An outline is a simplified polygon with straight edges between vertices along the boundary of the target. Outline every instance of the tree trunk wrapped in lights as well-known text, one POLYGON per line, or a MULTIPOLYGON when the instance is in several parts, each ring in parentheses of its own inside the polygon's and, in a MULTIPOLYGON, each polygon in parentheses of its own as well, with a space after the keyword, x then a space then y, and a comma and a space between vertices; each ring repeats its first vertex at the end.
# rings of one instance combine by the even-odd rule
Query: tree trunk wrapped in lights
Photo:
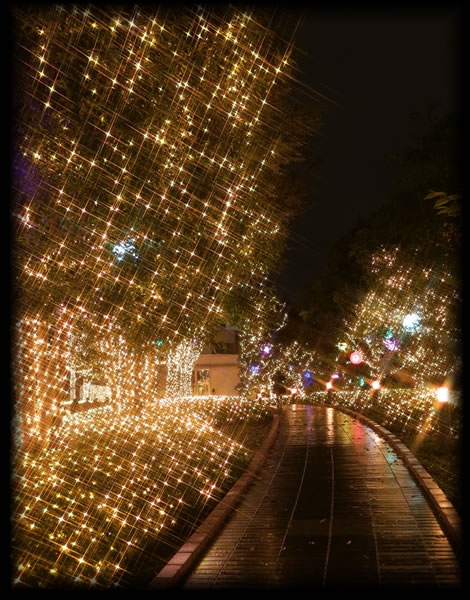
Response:
POLYGON ((53 327, 38 319, 22 319, 17 325, 14 337, 16 351, 14 355, 13 366, 15 374, 14 388, 15 400, 14 406, 15 414, 14 422, 16 429, 13 436, 16 445, 25 449, 43 449, 49 444, 52 427, 59 425, 69 396, 69 373, 66 361, 68 331, 67 322, 59 322, 58 326, 53 327))
POLYGON ((168 355, 167 364, 167 374, 166 391, 165 396, 169 398, 186 397, 192 395, 192 381, 191 377, 194 366, 202 350, 202 345, 198 340, 194 340, 184 341, 180 342, 176 347, 171 349, 168 355))

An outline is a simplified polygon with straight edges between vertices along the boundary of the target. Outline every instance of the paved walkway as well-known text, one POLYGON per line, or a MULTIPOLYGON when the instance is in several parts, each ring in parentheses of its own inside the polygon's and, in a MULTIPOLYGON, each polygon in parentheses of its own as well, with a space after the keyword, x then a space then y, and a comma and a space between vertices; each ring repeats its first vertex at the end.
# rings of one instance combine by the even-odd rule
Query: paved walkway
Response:
POLYGON ((460 521, 456 512, 429 475, 403 444, 386 430, 372 423, 358 414, 322 405, 289 405, 284 407, 280 419, 275 418, 276 427, 247 472, 209 517, 152 582, 150 589, 174 587, 185 589, 232 589, 381 588, 388 587, 461 589, 460 556, 460 521))

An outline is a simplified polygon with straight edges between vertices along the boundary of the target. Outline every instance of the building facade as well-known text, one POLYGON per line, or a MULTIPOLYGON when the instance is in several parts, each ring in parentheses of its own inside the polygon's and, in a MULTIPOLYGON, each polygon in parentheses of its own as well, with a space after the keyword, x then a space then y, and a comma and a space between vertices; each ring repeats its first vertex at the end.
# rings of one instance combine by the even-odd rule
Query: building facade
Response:
POLYGON ((192 390, 194 395, 240 395, 237 387, 240 382, 239 373, 239 350, 238 331, 233 328, 222 326, 213 342, 204 348, 194 367, 192 377, 192 390))

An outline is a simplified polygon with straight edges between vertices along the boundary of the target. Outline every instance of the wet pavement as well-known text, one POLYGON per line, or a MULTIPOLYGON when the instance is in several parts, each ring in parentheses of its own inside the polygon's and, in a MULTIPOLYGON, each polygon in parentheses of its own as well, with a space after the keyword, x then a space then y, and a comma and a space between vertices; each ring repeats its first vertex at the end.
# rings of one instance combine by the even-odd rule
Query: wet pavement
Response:
POLYGON ((251 471, 224 500, 153 581, 150 588, 211 589, 232 589, 381 588, 396 587, 462 589, 459 543, 459 520, 451 505, 429 476, 407 449, 385 430, 354 413, 323 405, 289 405, 284 407, 271 440, 267 440, 263 455, 257 456, 251 471), (426 485, 435 490, 432 498, 426 485))

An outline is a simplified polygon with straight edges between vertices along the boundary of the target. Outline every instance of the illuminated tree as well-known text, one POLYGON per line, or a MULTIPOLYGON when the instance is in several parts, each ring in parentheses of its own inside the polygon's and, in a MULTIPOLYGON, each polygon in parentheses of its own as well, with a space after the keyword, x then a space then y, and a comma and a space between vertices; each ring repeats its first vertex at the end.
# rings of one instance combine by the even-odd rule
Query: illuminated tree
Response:
MULTIPOLYGON (((329 369, 341 368, 347 379, 351 375, 354 381, 371 379, 373 373, 381 372, 379 357, 384 353, 384 341, 390 312, 401 306, 404 312, 408 303, 402 290, 396 298, 389 292, 395 277, 408 281, 409 295, 421 296, 431 280, 434 286, 444 278, 443 305, 427 296, 423 299, 429 312, 447 309, 452 333, 447 350, 459 358, 459 343, 454 341, 460 332, 461 268, 460 264, 461 236, 460 219, 461 197, 457 171, 456 140, 458 128, 455 117, 439 118, 432 112, 417 122, 426 126, 403 153, 392 157, 397 170, 388 202, 366 221, 360 223, 334 245, 329 255, 328 265, 302 300, 290 321, 294 331, 300 331, 302 344, 310 344, 329 369), (364 361, 354 365, 348 360, 352 350, 361 350, 366 356, 368 345, 362 335, 369 331, 377 341, 376 356, 371 365, 364 361), (359 330, 357 339, 346 337, 356 326, 359 330), (447 190, 439 193, 431 190, 447 190)), ((382 359, 392 361, 387 367, 388 372, 401 373, 400 385, 411 384, 412 378, 405 378, 406 369, 396 371, 405 351, 393 351, 382 359)), ((405 330, 403 334, 408 342, 427 339, 422 329, 413 336, 405 330)), ((399 309, 393 322, 397 333, 401 328, 399 309)), ((422 377, 426 378, 425 371, 434 367, 424 367, 422 377)), ((436 378, 441 370, 436 364, 436 378)), ((436 352, 442 356, 440 346, 436 352)))
MULTIPOLYGON (((349 343, 345 356, 355 349, 361 351, 373 377, 387 376, 389 385, 415 385, 442 384, 448 379, 458 387, 461 368, 461 276, 460 253, 461 246, 460 213, 461 194, 457 174, 456 139, 457 125, 454 117, 439 118, 432 108, 423 115, 413 115, 417 123, 426 123, 426 130, 419 135, 409 150, 392 158, 399 169, 392 198, 357 235, 351 247, 351 255, 362 267, 365 275, 362 279, 369 289, 363 300, 356 303, 356 314, 347 318, 349 343), (450 190, 445 193, 431 190, 450 190)), ((352 371, 364 369, 364 364, 352 371)))
MULTIPOLYGON (((103 338, 124 339, 134 353, 153 352, 157 341, 167 354, 195 339, 202 340, 218 323, 231 321, 226 298, 237 293, 247 310, 267 299, 266 278, 280 265, 288 220, 299 208, 283 186, 290 164, 301 160, 304 143, 319 120, 319 112, 312 101, 309 115, 291 93, 295 63, 291 60, 292 42, 269 28, 270 14, 244 12, 232 7, 213 9, 127 9, 52 5, 44 7, 20 7, 14 9, 15 59, 13 178, 15 315, 17 322, 32 317, 59 329, 65 318, 70 334, 81 340, 83 368, 107 361, 103 338)), ((123 360, 117 358, 109 365, 108 379, 115 365, 123 360)))
POLYGON ((461 332, 460 328, 461 296, 453 281, 454 275, 445 261, 424 260, 419 248, 413 255, 405 255, 397 249, 383 249, 372 257, 370 274, 372 283, 369 291, 358 309, 356 318, 350 322, 346 331, 347 355, 357 350, 370 369, 371 379, 377 379, 390 386, 427 388, 431 385, 458 384, 461 367, 461 332))
POLYGON ((272 355, 273 341, 276 331, 284 326, 286 318, 285 306, 273 293, 261 302, 258 302, 239 324, 241 328, 240 341, 240 391, 244 394, 250 394, 261 385, 270 385, 273 373, 277 368, 277 364, 272 355))

